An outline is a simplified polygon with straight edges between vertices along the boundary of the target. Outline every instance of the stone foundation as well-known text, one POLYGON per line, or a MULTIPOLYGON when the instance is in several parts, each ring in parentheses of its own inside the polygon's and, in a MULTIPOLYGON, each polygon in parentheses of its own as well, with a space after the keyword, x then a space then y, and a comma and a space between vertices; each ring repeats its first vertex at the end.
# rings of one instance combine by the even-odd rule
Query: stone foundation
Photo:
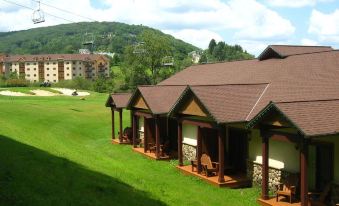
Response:
POLYGON ((185 144, 183 144, 183 159, 186 160, 190 161, 191 160, 195 160, 196 158, 196 147, 194 146, 189 145, 185 144))
MULTIPOLYGON (((278 185, 280 184, 278 183, 284 182, 284 178, 285 180, 289 175, 294 174, 280 169, 272 168, 270 166, 269 171, 269 190, 271 193, 275 193, 278 185)), ((251 162, 248 162, 247 173, 248 177, 252 179, 252 184, 256 186, 261 187, 262 181, 262 165, 260 164, 255 163, 251 162)))

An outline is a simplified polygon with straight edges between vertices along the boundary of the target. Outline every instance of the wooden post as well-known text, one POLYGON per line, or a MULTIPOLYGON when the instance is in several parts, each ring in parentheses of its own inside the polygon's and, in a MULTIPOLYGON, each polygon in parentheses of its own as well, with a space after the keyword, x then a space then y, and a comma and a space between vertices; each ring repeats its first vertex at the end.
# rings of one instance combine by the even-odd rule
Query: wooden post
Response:
POLYGON ((146 153, 148 149, 148 132, 149 130, 147 122, 148 121, 145 117, 143 123, 144 121, 144 153, 146 153))
MULTIPOLYGON (((300 149, 300 188, 300 192, 301 206, 307 206, 308 204, 308 170, 307 172, 308 164, 307 165, 308 157, 308 142, 304 141, 303 140, 303 142, 300 149)), ((303 139, 304 140, 304 137, 300 137, 303 139)))
POLYGON ((228 136, 228 127, 226 124, 226 128, 222 126, 219 126, 218 129, 218 143, 219 149, 218 147, 219 153, 219 167, 218 178, 218 182, 223 183, 221 182, 225 182, 224 175, 224 167, 225 145, 225 131, 223 130, 226 130, 226 136, 228 136))
POLYGON ((160 136, 159 131, 160 133, 159 128, 159 117, 157 116, 155 116, 155 131, 156 135, 155 133, 156 137, 156 159, 159 159, 160 157, 160 136))
POLYGON ((115 123, 114 114, 114 110, 112 106, 111 108, 111 112, 112 116, 111 114, 112 118, 112 140, 115 139, 115 123))
POLYGON ((119 141, 122 142, 123 141, 122 136, 123 138, 123 131, 122 127, 123 129, 122 120, 122 109, 119 109, 119 141))
POLYGON ((182 152, 183 145, 182 128, 182 124, 178 119, 178 156, 179 166, 183 166, 183 150, 182 152))
POLYGON ((133 147, 136 148, 137 131, 137 130, 136 115, 132 115, 132 124, 133 138, 133 147))
POLYGON ((268 190, 269 177, 269 139, 265 134, 264 136, 262 132, 261 134, 262 138, 262 191, 261 198, 265 200, 269 199, 269 193, 268 195, 269 189, 268 190))
POLYGON ((201 164, 202 148, 202 142, 201 129, 199 125, 197 128, 197 170, 198 174, 200 174, 202 169, 201 164))

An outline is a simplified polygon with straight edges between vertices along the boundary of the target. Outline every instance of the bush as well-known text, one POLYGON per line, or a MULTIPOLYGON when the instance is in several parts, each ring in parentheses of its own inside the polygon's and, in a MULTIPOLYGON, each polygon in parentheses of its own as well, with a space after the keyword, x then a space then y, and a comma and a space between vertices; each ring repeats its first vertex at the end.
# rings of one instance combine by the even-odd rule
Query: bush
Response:
POLYGON ((6 82, 6 87, 27 87, 31 84, 30 83, 28 80, 22 79, 8 79, 6 82))
POLYGON ((87 80, 83 78, 79 77, 77 77, 72 80, 66 80, 60 81, 56 83, 53 84, 53 87, 69 88, 74 89, 91 90, 92 90, 92 86, 93 82, 91 80, 87 80))

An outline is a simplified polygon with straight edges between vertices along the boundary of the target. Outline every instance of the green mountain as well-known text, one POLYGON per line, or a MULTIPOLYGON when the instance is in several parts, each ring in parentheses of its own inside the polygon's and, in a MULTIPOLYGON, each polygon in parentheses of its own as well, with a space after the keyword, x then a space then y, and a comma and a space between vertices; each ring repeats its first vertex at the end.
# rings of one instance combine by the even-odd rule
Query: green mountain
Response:
POLYGON ((94 41, 94 51, 112 52, 122 54, 126 46, 136 44, 138 43, 138 36, 145 30, 152 30, 166 37, 171 43, 173 54, 177 59, 184 59, 189 52, 200 49, 181 40, 176 39, 172 36, 165 34, 160 31, 141 25, 131 25, 115 22, 84 22, 80 23, 66 24, 20 31, 6 32, 0 32, 0 53, 15 54, 30 54, 53 53, 78 53, 78 50, 85 47, 83 43, 87 41, 94 41))

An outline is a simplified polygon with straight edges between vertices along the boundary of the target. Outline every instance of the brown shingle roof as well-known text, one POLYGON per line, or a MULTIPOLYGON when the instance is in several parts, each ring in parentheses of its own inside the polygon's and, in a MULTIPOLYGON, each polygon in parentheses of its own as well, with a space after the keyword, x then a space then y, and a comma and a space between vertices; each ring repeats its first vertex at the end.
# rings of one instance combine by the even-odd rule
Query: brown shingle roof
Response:
POLYGON ((279 54, 283 57, 302 54, 314 53, 328 51, 334 50, 329 46, 300 46, 282 45, 271 45, 270 47, 279 54))
POLYGON ((130 99, 132 94, 130 93, 112 93, 114 94, 110 94, 106 103, 106 107, 112 107, 112 106, 116 108, 126 108, 128 103, 130 99))
POLYGON ((245 121, 247 117, 251 112, 256 103, 265 90, 268 84, 258 84, 256 85, 231 85, 209 86, 190 86, 191 89, 195 95, 205 107, 213 118, 219 123, 234 122, 240 122, 245 121))
POLYGON ((185 90, 186 86, 139 86, 138 89, 140 92, 145 101, 149 107, 149 108, 153 114, 164 114, 168 113, 174 104, 178 99, 184 90, 185 90))
POLYGON ((327 46, 304 46, 286 45, 269 45, 258 57, 259 60, 263 60, 273 58, 283 58, 294 55, 306 54, 315 53, 334 50, 331 47, 327 46))
POLYGON ((329 134, 335 134, 339 133, 339 99, 334 100, 299 102, 279 103, 275 103, 276 107, 296 125, 305 135, 309 136, 313 136, 329 134))
POLYGON ((247 120, 252 118, 271 101, 277 102, 296 101, 304 101, 334 99, 339 99, 339 51, 333 50, 334 51, 290 56, 284 59, 269 59, 264 61, 252 60, 203 65, 193 66, 186 69, 180 72, 159 84, 164 85, 178 85, 182 84, 195 85, 201 85, 252 84, 269 83, 269 87, 260 100, 247 120))
POLYGON ((107 57, 103 56, 105 55, 91 54, 40 54, 38 55, 11 55, 4 58, 4 61, 9 62, 16 62, 21 60, 24 61, 47 61, 49 58, 50 60, 49 61, 55 61, 59 60, 70 61, 74 60, 77 61, 85 61, 89 60, 90 61, 94 61, 101 57, 107 60, 107 57))

